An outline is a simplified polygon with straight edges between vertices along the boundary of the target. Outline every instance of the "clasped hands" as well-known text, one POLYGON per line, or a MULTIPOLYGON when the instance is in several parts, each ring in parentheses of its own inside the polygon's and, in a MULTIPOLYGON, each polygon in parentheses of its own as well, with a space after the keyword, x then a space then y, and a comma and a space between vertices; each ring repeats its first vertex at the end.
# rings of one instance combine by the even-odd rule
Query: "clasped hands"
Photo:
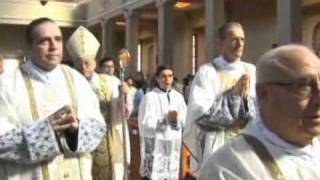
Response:
POLYGON ((49 116, 49 120, 54 130, 57 134, 58 135, 60 135, 66 132, 73 132, 77 131, 79 127, 79 123, 73 112, 71 107, 67 105, 66 105, 51 115, 49 116))
POLYGON ((237 82, 233 87, 232 89, 233 93, 237 94, 238 95, 242 98, 246 98, 248 96, 250 84, 250 78, 249 74, 243 74, 237 82))
POLYGON ((170 110, 168 113, 167 117, 169 122, 173 127, 177 128, 178 115, 177 111, 174 110, 170 110))

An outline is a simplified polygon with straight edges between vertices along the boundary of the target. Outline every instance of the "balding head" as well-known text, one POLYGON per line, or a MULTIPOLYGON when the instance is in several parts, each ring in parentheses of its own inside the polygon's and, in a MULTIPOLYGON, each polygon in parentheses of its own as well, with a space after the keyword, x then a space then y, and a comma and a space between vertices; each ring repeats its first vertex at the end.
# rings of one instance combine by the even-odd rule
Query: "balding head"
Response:
POLYGON ((285 46, 279 47, 264 54, 259 60, 257 64, 257 79, 256 92, 258 100, 259 111, 264 122, 269 129, 283 139, 293 144, 304 146, 310 143, 314 137, 320 136, 320 61, 316 55, 308 48, 300 45, 287 45, 285 46))
POLYGON ((315 54, 311 50, 304 46, 300 45, 285 45, 287 46, 282 46, 274 49, 266 53, 258 60, 257 65, 257 84, 263 83, 274 82, 287 82, 296 79, 305 68, 311 68, 316 69, 316 67, 320 68, 320 62, 315 54))

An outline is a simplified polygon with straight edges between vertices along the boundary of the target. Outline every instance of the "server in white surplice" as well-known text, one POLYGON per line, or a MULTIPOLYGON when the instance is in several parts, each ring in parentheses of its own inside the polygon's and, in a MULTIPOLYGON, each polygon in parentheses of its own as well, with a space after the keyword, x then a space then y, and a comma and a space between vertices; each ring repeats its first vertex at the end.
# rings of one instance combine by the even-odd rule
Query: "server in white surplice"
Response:
POLYGON ((145 95, 142 99, 139 110, 139 126, 141 146, 141 161, 140 174, 144 179, 161 180, 167 179, 168 180, 176 180, 179 178, 180 156, 182 141, 182 132, 185 120, 186 112, 186 105, 182 95, 172 88, 173 76, 173 72, 171 68, 164 66, 159 66, 156 72, 157 86, 150 92, 145 95))

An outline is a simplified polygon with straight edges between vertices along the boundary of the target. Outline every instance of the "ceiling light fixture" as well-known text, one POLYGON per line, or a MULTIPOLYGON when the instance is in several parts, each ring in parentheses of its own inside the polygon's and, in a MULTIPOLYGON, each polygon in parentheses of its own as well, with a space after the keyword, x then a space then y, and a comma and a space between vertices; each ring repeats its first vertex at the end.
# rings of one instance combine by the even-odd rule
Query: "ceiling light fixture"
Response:
POLYGON ((175 5, 176 8, 182 8, 180 9, 185 8, 186 8, 192 5, 192 3, 190 1, 186 0, 180 0, 176 2, 175 5))
POLYGON ((126 22, 124 21, 117 21, 114 23, 118 26, 126 26, 126 22))
POLYGON ((47 4, 49 0, 40 0, 40 4, 43 6, 45 6, 47 4))

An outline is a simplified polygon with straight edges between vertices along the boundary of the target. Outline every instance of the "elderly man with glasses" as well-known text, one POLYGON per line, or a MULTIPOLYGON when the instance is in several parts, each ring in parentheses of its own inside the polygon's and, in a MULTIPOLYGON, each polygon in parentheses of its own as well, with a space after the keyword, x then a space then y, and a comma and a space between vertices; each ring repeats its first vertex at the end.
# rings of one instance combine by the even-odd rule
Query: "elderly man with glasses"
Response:
POLYGON ((243 133, 212 155, 202 170, 200 175, 200 179, 245 179, 320 179, 320 142, 319 138, 320 132, 320 62, 318 58, 312 51, 305 47, 300 45, 288 45, 271 50, 261 57, 257 64, 257 79, 256 90, 259 108, 259 114, 254 122, 252 120, 243 133))

